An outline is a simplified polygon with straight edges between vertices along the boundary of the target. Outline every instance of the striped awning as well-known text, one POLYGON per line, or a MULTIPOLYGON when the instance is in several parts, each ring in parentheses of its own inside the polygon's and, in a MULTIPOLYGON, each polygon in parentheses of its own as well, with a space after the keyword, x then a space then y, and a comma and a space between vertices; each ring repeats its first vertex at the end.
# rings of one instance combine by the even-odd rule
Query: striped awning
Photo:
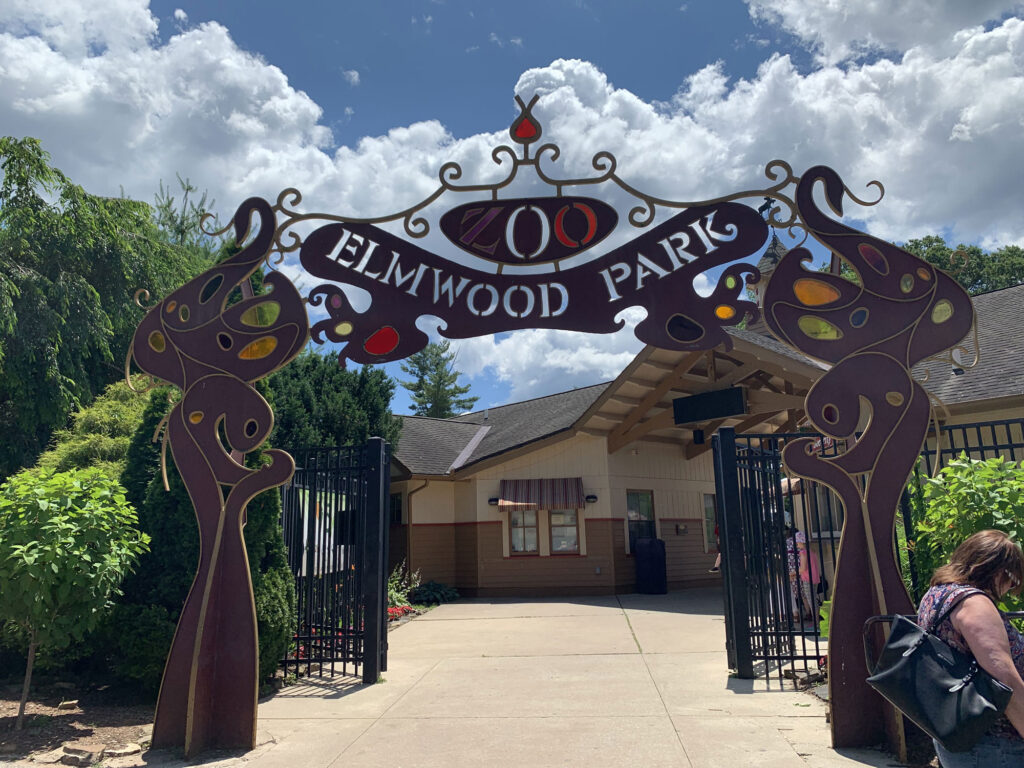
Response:
POLYGON ((570 478, 502 480, 500 485, 499 510, 506 511, 517 511, 541 509, 582 509, 585 505, 582 478, 570 478))

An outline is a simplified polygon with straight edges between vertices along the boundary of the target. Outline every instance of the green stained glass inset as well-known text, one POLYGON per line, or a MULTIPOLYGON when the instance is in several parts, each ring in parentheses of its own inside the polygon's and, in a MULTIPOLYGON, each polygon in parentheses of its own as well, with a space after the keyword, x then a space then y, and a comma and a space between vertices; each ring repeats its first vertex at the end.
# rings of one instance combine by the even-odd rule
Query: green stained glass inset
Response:
POLYGON ((915 281, 913 275, 909 274, 904 274, 900 280, 900 290, 904 293, 909 293, 912 291, 915 281))
POLYGON ((931 314, 931 318, 934 323, 939 324, 946 322, 954 315, 954 309, 952 303, 947 299, 943 299, 938 302, 934 306, 931 314))
POLYGON ((733 276, 728 276, 725 280, 725 286, 729 289, 734 289, 737 285, 737 279, 733 276))
POLYGON ((842 331, 837 327, 831 323, 821 318, 810 315, 804 315, 799 318, 798 325, 801 331, 813 339, 820 340, 837 340, 843 337, 842 331))
POLYGON ((280 313, 280 306, 277 302, 271 301, 265 301, 247 309, 241 316, 241 322, 249 326, 256 327, 269 327, 275 322, 280 313))

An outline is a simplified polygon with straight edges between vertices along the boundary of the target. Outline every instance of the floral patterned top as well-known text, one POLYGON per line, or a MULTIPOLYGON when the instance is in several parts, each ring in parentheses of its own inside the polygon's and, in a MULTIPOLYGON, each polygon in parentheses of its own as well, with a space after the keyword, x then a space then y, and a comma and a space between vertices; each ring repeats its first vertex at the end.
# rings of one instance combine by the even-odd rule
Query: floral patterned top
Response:
MULTIPOLYGON (((963 584, 947 584, 931 587, 922 599, 918 611, 918 625, 927 629, 936 618, 936 606, 945 596, 949 595, 943 606, 944 613, 963 596, 973 593, 984 594, 981 590, 963 584)), ((1024 677, 1024 637, 1011 623, 1008 618, 1002 617, 1009 642, 1011 657, 1018 672, 1024 677)), ((970 650, 962 634, 952 626, 952 622, 947 619, 934 629, 934 634, 952 646, 965 653, 970 654, 970 650)), ((1022 740, 1019 734, 1006 717, 1001 717, 993 728, 993 733, 1006 738, 1022 740)))
POLYGON ((795 530, 792 534, 786 537, 788 570, 791 576, 795 576, 799 567, 799 562, 798 549, 803 550, 806 546, 806 536, 803 531, 795 530))

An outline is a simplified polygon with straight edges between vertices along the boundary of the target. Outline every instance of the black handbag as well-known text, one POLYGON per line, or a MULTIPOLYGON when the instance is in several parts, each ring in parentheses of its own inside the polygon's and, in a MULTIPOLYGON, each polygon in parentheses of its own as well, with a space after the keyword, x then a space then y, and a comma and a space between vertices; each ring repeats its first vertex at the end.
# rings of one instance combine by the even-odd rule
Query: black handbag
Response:
POLYGON ((906 716, 951 752, 969 751, 1003 713, 1012 695, 1012 690, 981 668, 973 657, 950 646, 932 633, 948 616, 959 600, 971 594, 985 594, 979 590, 961 595, 946 611, 942 610, 949 595, 945 596, 936 608, 935 619, 927 630, 902 615, 894 615, 890 633, 876 666, 872 664, 869 632, 874 622, 885 617, 874 617, 864 624, 864 645, 869 676, 867 682, 906 716))

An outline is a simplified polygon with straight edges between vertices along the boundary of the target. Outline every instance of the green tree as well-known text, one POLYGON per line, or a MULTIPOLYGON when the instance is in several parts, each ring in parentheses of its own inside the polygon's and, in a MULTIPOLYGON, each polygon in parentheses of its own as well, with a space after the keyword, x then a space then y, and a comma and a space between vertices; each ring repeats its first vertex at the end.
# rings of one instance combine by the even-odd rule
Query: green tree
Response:
POLYGON ((393 444, 397 441, 401 422, 389 412, 396 383, 381 369, 365 365, 355 372, 341 368, 335 358, 307 350, 268 379, 273 398, 275 417, 274 443, 282 448, 329 447, 363 443, 370 437, 381 437, 393 444))
POLYGON ((902 246, 906 250, 949 273, 972 295, 983 293, 1017 285, 1024 282, 1024 250, 1018 246, 1005 246, 991 252, 986 252, 977 246, 960 244, 955 248, 950 247, 938 234, 910 240, 902 246))
MULTIPOLYGON (((922 478, 918 487, 911 486, 914 529, 913 547, 915 566, 921 591, 925 590, 935 568, 947 563, 955 548, 971 535, 981 530, 994 529, 1003 531, 1020 543, 1024 534, 1024 467, 999 456, 985 460, 973 460, 962 454, 940 470, 936 478, 922 478)), ((1003 602, 1004 610, 1017 611, 1024 609, 1024 598, 1007 595, 1003 602)))
POLYGON ((58 471, 95 467, 109 477, 118 478, 123 472, 131 439, 141 423, 148 399, 147 395, 137 390, 144 386, 145 378, 137 375, 134 379, 134 391, 124 380, 110 385, 88 406, 73 414, 70 427, 56 431, 50 448, 40 456, 37 466, 58 471))
POLYGON ((460 374, 453 366, 457 355, 449 350, 449 341, 443 340, 438 343, 430 343, 422 350, 414 354, 401 364, 402 371, 413 377, 412 381, 402 381, 401 385, 412 393, 413 404, 409 407, 416 415, 440 418, 450 418, 458 413, 470 410, 479 398, 474 396, 464 397, 470 390, 470 386, 458 386, 457 381, 460 374))
POLYGON ((16 474, 0 488, 0 621, 16 626, 27 645, 26 671, 15 729, 21 729, 37 647, 44 646, 54 651, 80 641, 96 626, 133 562, 147 549, 148 537, 135 529, 135 512, 125 499, 123 488, 96 469, 60 473, 33 469, 16 474))
MULTIPOLYGON (((209 264, 209 248, 194 239, 181 245, 159 225, 149 205, 129 199, 91 196, 52 165, 37 139, 0 137, 0 348, 0 435, 0 479, 35 461, 56 429, 64 427, 70 414, 119 377, 130 339, 145 310, 135 305, 134 292, 142 287, 161 297, 209 264)), ((165 227, 174 224, 173 198, 162 215, 165 227)), ((180 218, 194 221, 194 207, 186 199, 180 218)))

